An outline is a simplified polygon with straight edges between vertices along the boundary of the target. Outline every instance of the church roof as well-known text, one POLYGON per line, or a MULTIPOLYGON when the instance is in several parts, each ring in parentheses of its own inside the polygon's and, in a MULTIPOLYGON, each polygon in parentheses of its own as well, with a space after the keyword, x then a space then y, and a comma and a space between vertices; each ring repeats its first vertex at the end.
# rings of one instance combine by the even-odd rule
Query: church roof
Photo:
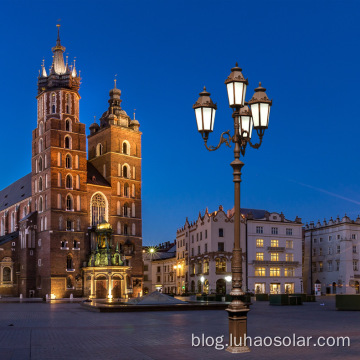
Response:
POLYGON ((0 245, 2 245, 19 237, 19 231, 16 231, 11 233, 0 237, 0 245))
POLYGON ((29 197, 32 195, 31 188, 31 173, 30 173, 16 181, 4 189, 0 191, 0 212, 7 208, 29 197))
POLYGON ((101 186, 111 187, 110 183, 106 180, 96 168, 88 161, 87 164, 87 183, 89 184, 101 186))

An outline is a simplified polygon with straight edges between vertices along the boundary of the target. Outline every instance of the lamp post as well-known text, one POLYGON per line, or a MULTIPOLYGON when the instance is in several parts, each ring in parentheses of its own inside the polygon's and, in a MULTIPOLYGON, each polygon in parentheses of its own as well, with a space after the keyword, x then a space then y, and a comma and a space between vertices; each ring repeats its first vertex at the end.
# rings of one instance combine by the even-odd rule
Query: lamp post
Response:
POLYGON ((240 159, 240 154, 244 156, 247 144, 257 149, 261 146, 264 133, 268 126, 270 110, 272 103, 265 93, 266 89, 259 85, 250 101, 246 103, 245 98, 248 80, 243 77, 242 70, 237 63, 235 67, 231 69, 231 73, 225 81, 227 89, 229 104, 233 111, 232 116, 234 124, 234 132, 231 136, 229 130, 222 133, 220 139, 219 143, 216 147, 212 146, 208 146, 207 142, 209 135, 213 130, 214 126, 215 115, 217 107, 210 98, 210 93, 206 91, 205 87, 196 103, 193 106, 195 113, 198 130, 202 136, 207 150, 212 151, 217 150, 224 142, 229 148, 234 142, 234 159, 231 163, 233 170, 234 194, 234 245, 232 257, 232 289, 230 293, 232 297, 232 301, 227 309, 229 320, 229 344, 227 351, 234 353, 249 352, 249 349, 244 342, 247 330, 247 314, 249 310, 240 299, 243 294, 242 287, 242 250, 240 244, 240 193, 241 171, 244 164, 240 159), (256 131, 260 141, 254 145, 251 141, 252 131, 253 127, 256 131))

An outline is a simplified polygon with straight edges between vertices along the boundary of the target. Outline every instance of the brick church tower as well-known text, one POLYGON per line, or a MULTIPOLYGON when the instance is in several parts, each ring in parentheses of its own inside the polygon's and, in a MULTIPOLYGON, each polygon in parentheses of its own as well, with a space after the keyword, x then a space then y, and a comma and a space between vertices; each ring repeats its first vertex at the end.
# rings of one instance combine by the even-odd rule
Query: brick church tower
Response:
POLYGON ((52 48, 53 60, 48 73, 43 63, 38 80, 37 111, 37 125, 32 134, 32 172, 0 192, 0 243, 4 256, 0 261, 6 280, 0 287, 0 294, 31 296, 41 297, 46 295, 64 298, 71 295, 103 298, 112 295, 121 298, 141 295, 143 278, 142 255, 141 180, 141 134, 138 121, 129 117, 121 107, 121 91, 115 87, 110 92, 109 106, 100 119, 100 124, 91 124, 88 139, 88 156, 87 160, 85 124, 79 121, 80 79, 74 63, 71 67, 64 59, 65 48, 61 45, 59 27, 56 45, 52 48), (106 229, 106 248, 99 248, 101 229, 106 229))

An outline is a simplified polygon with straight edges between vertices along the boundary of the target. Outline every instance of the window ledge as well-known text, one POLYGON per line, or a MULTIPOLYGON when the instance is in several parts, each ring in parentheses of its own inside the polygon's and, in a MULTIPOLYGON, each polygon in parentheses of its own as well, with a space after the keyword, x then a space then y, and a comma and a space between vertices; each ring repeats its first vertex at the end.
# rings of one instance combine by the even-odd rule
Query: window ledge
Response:
POLYGON ((60 247, 61 250, 69 250, 69 248, 67 247, 60 247))
POLYGON ((72 250, 80 250, 80 248, 72 248, 72 250))
POLYGON ((66 269, 66 272, 75 272, 75 269, 66 269))

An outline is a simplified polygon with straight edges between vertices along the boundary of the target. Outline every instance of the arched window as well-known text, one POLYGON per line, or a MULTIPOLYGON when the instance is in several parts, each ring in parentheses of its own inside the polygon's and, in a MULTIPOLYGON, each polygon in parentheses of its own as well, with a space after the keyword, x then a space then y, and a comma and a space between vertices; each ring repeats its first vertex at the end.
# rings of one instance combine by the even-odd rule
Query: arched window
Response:
POLYGON ((100 142, 98 145, 97 143, 96 150, 96 156, 101 156, 103 153, 103 146, 100 142))
POLYGON ((128 235, 128 225, 125 224, 124 227, 124 235, 128 235))
POLYGON ((93 197, 91 201, 92 224, 92 226, 95 226, 102 222, 106 220, 106 203, 105 199, 101 194, 97 193, 93 197))
MULTIPOLYGON (((66 94, 66 113, 69 114, 70 114, 71 104, 71 98, 70 94, 66 94)), ((68 129, 67 131, 69 131, 68 129)))
POLYGON ((43 200, 42 196, 40 196, 39 201, 39 212, 42 212, 43 210, 43 200))
POLYGON ((39 152, 40 154, 43 150, 43 139, 41 139, 43 138, 39 139, 39 152))
POLYGON ((129 185, 126 183, 124 186, 124 197, 129 197, 129 185))
POLYGON ((3 216, 1 219, 1 235, 2 237, 5 233, 5 224, 3 216))
POLYGON ((125 178, 129 178, 130 176, 130 172, 128 166, 129 165, 124 165, 122 171, 124 179, 125 178))
POLYGON ((25 205, 23 209, 23 216, 24 218, 27 214, 27 206, 25 205))
POLYGON ((39 134, 40 136, 43 135, 44 126, 42 121, 41 123, 40 121, 39 128, 39 134))
POLYGON ((74 288, 74 284, 73 277, 70 275, 69 275, 66 280, 66 285, 67 289, 72 289, 74 288))
POLYGON ((64 140, 65 140, 65 148, 67 149, 71 149, 71 137, 67 135, 64 140))
POLYGON ((66 188, 71 189, 72 189, 72 177, 69 173, 66 177, 66 188))
POLYGON ((128 217, 129 209, 128 210, 128 206, 126 203, 123 208, 123 215, 124 217, 128 217))
POLYGON ((122 150, 123 154, 125 154, 129 155, 130 151, 130 147, 128 143, 125 141, 124 141, 122 146, 122 150))
POLYGON ((48 188, 49 184, 48 183, 48 174, 45 174, 45 188, 48 188))
POLYGON ((15 214, 13 211, 11 214, 11 232, 14 232, 15 230, 15 214))
POLYGON ((67 195, 66 200, 66 210, 73 210, 73 200, 71 196, 72 195, 67 195))
POLYGON ((71 131, 71 123, 69 119, 68 118, 65 122, 65 131, 71 131))
POLYGON ((43 181, 41 176, 39 179, 39 191, 42 191, 43 189, 43 181))
POLYGON ((43 169, 43 163, 42 158, 41 156, 38 160, 38 170, 40 173, 43 169))
POLYGON ((11 280, 11 268, 9 267, 4 267, 3 270, 3 281, 6 282, 10 282, 11 280))
POLYGON ((51 108, 53 115, 56 111, 56 98, 55 93, 52 93, 51 96, 51 108))
POLYGON ((44 220, 44 230, 47 230, 47 218, 45 215, 44 220))
POLYGON ((67 270, 72 270, 73 268, 73 259, 71 254, 68 254, 67 257, 67 270))
POLYGON ((72 167, 72 159, 70 154, 67 154, 66 157, 66 168, 71 169, 72 167))

